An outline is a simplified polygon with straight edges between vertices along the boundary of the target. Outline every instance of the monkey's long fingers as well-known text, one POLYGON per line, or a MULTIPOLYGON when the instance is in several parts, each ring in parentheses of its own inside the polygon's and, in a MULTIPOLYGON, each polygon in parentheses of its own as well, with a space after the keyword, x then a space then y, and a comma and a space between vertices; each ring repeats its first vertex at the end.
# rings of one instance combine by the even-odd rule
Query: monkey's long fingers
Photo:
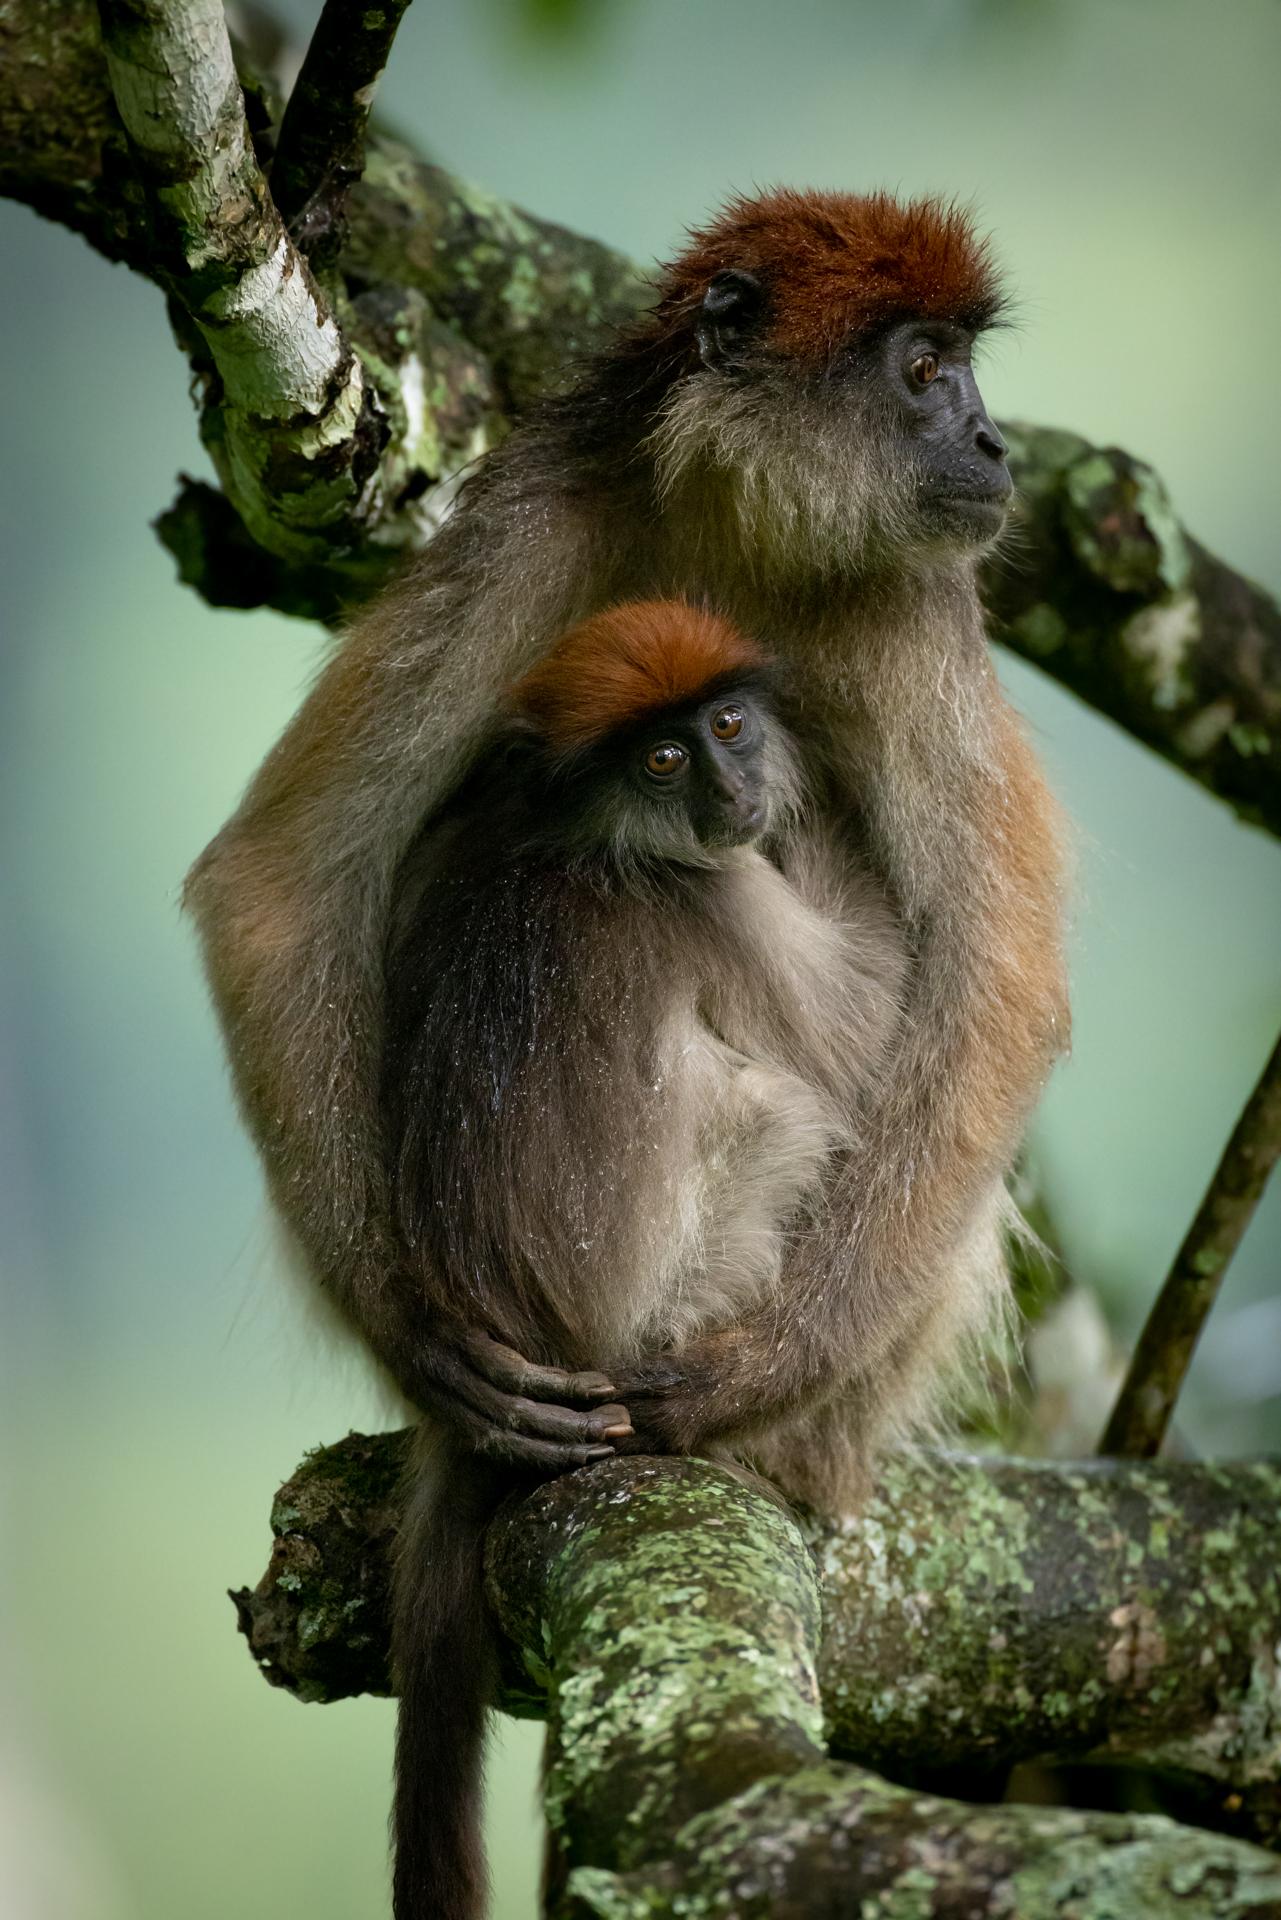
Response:
MULTIPOLYGON (((425 1402, 453 1426, 473 1448, 486 1456, 548 1473, 567 1471, 614 1452, 613 1442, 630 1436, 633 1430, 626 1410, 618 1404, 584 1410, 550 1404, 506 1391, 489 1383, 472 1361, 474 1341, 465 1338, 435 1351, 432 1389, 425 1402)), ((559 1381, 585 1377, 539 1369, 559 1381)), ((485 1351, 488 1359, 497 1343, 489 1342, 485 1351)), ((603 1376, 589 1375, 594 1385, 603 1376)))
POLYGON ((504 1394, 475 1380, 466 1391, 473 1411, 488 1425, 499 1431, 520 1437, 574 1444, 596 1444, 631 1436, 632 1424, 625 1407, 616 1404, 586 1412, 504 1394))
POLYGON ((633 1429, 626 1409, 618 1403, 586 1411, 538 1401, 505 1392, 489 1384, 478 1373, 459 1366, 453 1381, 451 1416, 475 1446, 490 1455, 539 1466, 573 1467, 612 1449, 611 1442, 631 1437, 633 1429))
POLYGON ((489 1459, 500 1460, 508 1464, 535 1469, 544 1474, 555 1474, 585 1466, 613 1454, 614 1448, 610 1446, 568 1446, 488 1429, 485 1436, 476 1442, 477 1451, 489 1459))
POLYGON ((548 1474, 564 1472, 610 1456, 615 1452, 615 1444, 580 1436, 573 1440, 557 1441, 532 1435, 480 1414, 460 1399, 454 1399, 442 1411, 454 1428, 478 1454, 490 1459, 548 1474))
POLYGON ((603 1440, 591 1425, 603 1415, 583 1415, 567 1409, 550 1409, 496 1393, 472 1377, 464 1390, 459 1382, 438 1404, 437 1410, 480 1456, 548 1474, 567 1471, 611 1455, 615 1450, 614 1443, 603 1440), (560 1412, 559 1438, 549 1438, 526 1430, 522 1422, 531 1415, 544 1416, 560 1412), (475 1403, 487 1395, 490 1402, 482 1412, 475 1403))
POLYGON ((553 1402, 559 1405, 584 1400, 615 1399, 617 1390, 607 1375, 597 1372, 570 1372, 529 1362, 514 1349, 481 1332, 475 1332, 467 1336, 464 1347, 467 1357, 482 1377, 501 1391, 534 1400, 553 1402))

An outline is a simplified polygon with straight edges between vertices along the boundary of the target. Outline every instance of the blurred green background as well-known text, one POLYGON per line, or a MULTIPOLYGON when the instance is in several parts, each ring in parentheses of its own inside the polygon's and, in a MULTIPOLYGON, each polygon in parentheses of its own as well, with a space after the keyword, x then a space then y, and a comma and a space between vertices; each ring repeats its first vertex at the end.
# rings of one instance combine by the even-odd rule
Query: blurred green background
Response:
MULTIPOLYGON (((180 587, 146 522, 170 500, 177 469, 205 470, 159 295, 24 210, 3 205, 4 616, 0 703, 4 909, 0 925, 0 1233, 5 1299, 0 1670, 0 1912, 17 1920, 218 1920, 229 1913, 334 1920, 386 1912, 384 1850, 392 1709, 380 1701, 306 1709, 262 1685, 235 1634, 225 1587, 256 1578, 266 1558, 268 1496, 307 1446, 385 1418, 360 1370, 315 1339, 277 1272, 253 1158, 236 1122, 178 893, 180 878, 290 714, 320 655, 317 633, 268 614, 213 613, 180 587)), ((993 349, 983 383, 992 408, 1119 443, 1157 465, 1191 529, 1229 560, 1279 591, 1276 318, 1281 309, 1281 9, 1274 0, 896 0, 892 6, 837 0, 635 0, 630 4, 424 0, 405 19, 382 108, 459 172, 646 258, 663 254, 730 189, 775 182, 946 189, 976 201, 1021 296, 1022 330, 993 349)), ((1281 851, 1024 667, 1007 674, 1080 831, 1073 1059, 1056 1073, 1035 1136, 1074 1271, 1097 1289, 1122 1336, 1140 1321, 1281 1018, 1281 851)), ((1275 1446, 1281 1431, 1281 1191, 1272 1191, 1232 1272, 1180 1412, 1188 1444, 1225 1453, 1275 1446)), ((493 1772, 497 1920, 535 1913, 534 1734, 510 1729, 493 1772)), ((283 8, 304 29, 319 0, 283 8)))

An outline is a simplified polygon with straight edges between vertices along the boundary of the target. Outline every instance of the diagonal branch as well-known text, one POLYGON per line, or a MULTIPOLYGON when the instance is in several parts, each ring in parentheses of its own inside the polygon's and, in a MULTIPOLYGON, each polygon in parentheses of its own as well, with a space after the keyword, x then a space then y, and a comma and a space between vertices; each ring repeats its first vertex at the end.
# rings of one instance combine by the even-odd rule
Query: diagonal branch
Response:
POLYGON ((398 26, 411 0, 383 0, 375 7, 358 0, 326 0, 281 123, 271 175, 272 196, 294 239, 316 266, 335 260, 346 236, 345 205, 348 192, 364 171, 366 130, 377 83, 387 63, 398 26))
POLYGON ((1247 1228, 1281 1152, 1281 1038, 1232 1133, 1208 1189, 1145 1324, 1099 1449, 1103 1454, 1150 1458, 1158 1454, 1194 1351, 1229 1264, 1247 1228))

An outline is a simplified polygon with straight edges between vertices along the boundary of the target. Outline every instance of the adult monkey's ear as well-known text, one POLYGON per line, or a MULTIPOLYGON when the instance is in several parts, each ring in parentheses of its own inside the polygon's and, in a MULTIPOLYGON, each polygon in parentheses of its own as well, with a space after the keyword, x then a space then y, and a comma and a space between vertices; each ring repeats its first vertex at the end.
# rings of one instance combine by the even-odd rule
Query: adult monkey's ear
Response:
POLYGON ((707 367, 733 366, 739 357, 740 351, 762 315, 765 304, 765 292, 759 280, 748 271, 729 269, 716 273, 708 284, 696 322, 695 331, 701 359, 707 367))

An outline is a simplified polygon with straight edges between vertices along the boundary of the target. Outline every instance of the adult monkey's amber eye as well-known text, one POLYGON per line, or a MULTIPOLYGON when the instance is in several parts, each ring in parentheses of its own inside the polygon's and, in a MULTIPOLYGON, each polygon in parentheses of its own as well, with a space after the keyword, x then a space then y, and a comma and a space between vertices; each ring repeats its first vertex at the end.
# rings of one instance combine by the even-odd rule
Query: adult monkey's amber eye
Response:
POLYGON ((914 378, 920 386, 925 386, 931 383, 939 372, 940 364, 937 354, 929 351, 918 357, 912 364, 911 370, 914 378))
POLYGON ((711 721, 711 729, 715 737, 720 740, 732 740, 741 733, 743 725, 743 714, 741 709, 735 706, 727 706, 716 712, 711 721))
POLYGON ((645 764, 646 770, 654 777, 664 779, 672 777, 683 769, 688 759, 685 749, 674 743, 664 743, 652 747, 646 755, 645 764))

